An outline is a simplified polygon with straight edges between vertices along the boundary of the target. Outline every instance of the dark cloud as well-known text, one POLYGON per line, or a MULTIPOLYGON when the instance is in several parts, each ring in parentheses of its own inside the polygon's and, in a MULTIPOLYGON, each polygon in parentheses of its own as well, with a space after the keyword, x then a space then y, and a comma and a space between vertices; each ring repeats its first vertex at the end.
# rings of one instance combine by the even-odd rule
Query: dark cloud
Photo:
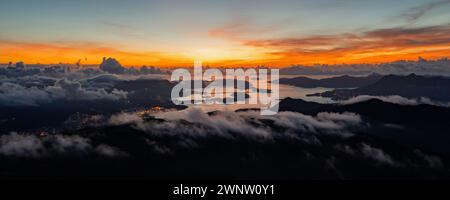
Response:
POLYGON ((434 168, 443 168, 444 166, 443 162, 442 161, 438 156, 430 155, 426 154, 421 151, 417 149, 413 152, 418 156, 424 160, 428 163, 429 167, 434 168))
POLYGON ((105 26, 106 30, 109 34, 111 33, 115 34, 119 36, 123 36, 135 39, 142 39, 144 38, 142 34, 140 33, 136 33, 138 29, 128 24, 121 23, 110 21, 106 21, 101 24, 105 26))
POLYGON ((260 47, 277 47, 295 50, 296 48, 298 52, 331 52, 335 50, 343 51, 348 50, 370 50, 395 48, 416 47, 428 45, 450 43, 450 25, 441 25, 439 26, 434 26, 414 28, 399 27, 386 29, 380 29, 369 31, 359 34, 349 34, 323 35, 299 38, 287 38, 264 40, 258 40, 248 41, 244 44, 251 46, 260 47))
POLYGON ((275 49, 267 55, 273 59, 267 61, 268 64, 281 62, 290 65, 297 63, 311 64, 322 63, 373 63, 402 60, 403 59, 411 60, 421 56, 436 58, 448 57, 450 50, 448 47, 450 44, 450 25, 443 25, 413 28, 409 27, 397 27, 385 29, 378 29, 360 33, 325 35, 315 35, 304 37, 298 37, 271 39, 256 39, 243 41, 243 44, 254 47, 264 49, 275 49))
POLYGON ((269 25, 263 25, 257 24, 255 20, 248 16, 244 15, 239 15, 234 17, 222 26, 218 27, 208 31, 208 34, 213 37, 232 41, 241 42, 246 40, 246 38, 252 37, 256 35, 260 35, 262 33, 272 33, 280 29, 288 24, 288 21, 280 21, 276 23, 269 25))
POLYGON ((412 23, 419 20, 425 16, 427 14, 437 8, 450 4, 450 0, 439 0, 441 1, 436 1, 427 3, 416 7, 411 8, 405 11, 400 15, 395 17, 394 19, 395 19, 399 18, 404 20, 409 23, 412 23))
POLYGON ((107 157, 114 158, 121 157, 125 157, 129 156, 128 154, 122 151, 118 148, 109 146, 110 145, 103 144, 101 144, 96 147, 95 148, 95 152, 99 154, 100 155, 107 157))
POLYGON ((391 165, 394 166, 398 164, 392 159, 390 155, 387 154, 382 150, 378 148, 373 147, 367 144, 363 143, 361 148, 361 152, 363 155, 364 156, 373 159, 378 162, 385 164, 391 165))

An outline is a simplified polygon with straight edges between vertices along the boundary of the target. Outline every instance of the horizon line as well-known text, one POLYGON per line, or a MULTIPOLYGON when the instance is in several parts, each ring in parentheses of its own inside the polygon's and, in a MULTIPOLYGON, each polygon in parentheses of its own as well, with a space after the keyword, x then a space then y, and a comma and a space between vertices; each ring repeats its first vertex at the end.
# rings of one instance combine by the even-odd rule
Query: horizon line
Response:
MULTIPOLYGON (((352 65, 377 65, 393 63, 400 62, 414 62, 427 61, 433 62, 445 60, 450 60, 450 56, 446 56, 438 58, 432 59, 419 56, 416 60, 410 59, 401 59, 393 61, 377 62, 359 62, 351 63, 353 62, 344 63, 346 62, 340 63, 332 63, 334 64, 326 63, 300 64, 301 63, 294 64, 275 66, 262 64, 248 65, 225 65, 221 66, 220 64, 208 64, 208 62, 203 62, 203 67, 233 68, 240 67, 244 68, 255 67, 264 67, 283 68, 299 66, 309 67, 320 66, 329 66, 352 65)), ((166 68, 187 67, 193 67, 194 59, 191 66, 190 64, 186 65, 171 65, 161 66, 149 64, 129 65, 125 64, 121 64, 122 67, 129 68, 136 67, 140 68, 145 66, 148 67, 166 68)), ((61 62, 57 63, 29 63, 20 60, 15 62, 11 61, 8 63, 0 63, 0 65, 5 65, 14 64, 22 62, 26 65, 56 65, 54 66, 61 65, 77 65, 77 62, 72 63, 65 63, 61 62)), ((81 67, 86 66, 97 66, 101 64, 101 63, 90 63, 80 64, 81 67)), ((114 58, 119 61, 120 63, 120 59, 114 58)), ((104 57, 107 58, 112 58, 114 57, 104 57)))

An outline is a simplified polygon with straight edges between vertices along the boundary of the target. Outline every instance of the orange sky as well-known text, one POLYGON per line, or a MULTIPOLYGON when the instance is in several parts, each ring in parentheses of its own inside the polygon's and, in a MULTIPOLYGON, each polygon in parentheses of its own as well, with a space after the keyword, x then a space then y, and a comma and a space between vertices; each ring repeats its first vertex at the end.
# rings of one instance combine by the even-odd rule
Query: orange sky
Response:
POLYGON ((38 44, 10 44, 0 43, 0 49, 9 54, 0 54, 0 63, 23 61, 30 64, 39 63, 43 64, 70 63, 76 63, 80 58, 82 64, 99 64, 104 56, 117 58, 124 66, 133 66, 150 65, 167 67, 180 66, 188 66, 192 65, 193 60, 202 60, 205 65, 220 66, 256 66, 260 65, 273 66, 289 66, 295 64, 301 64, 310 65, 318 63, 322 64, 361 63, 374 63, 387 62, 399 60, 415 60, 420 56, 429 59, 436 59, 450 56, 450 44, 428 45, 409 47, 394 47, 390 46, 365 49, 354 48, 344 49, 335 49, 316 51, 295 51, 291 49, 276 49, 266 46, 254 49, 253 57, 247 58, 234 58, 210 59, 205 55, 203 59, 196 56, 191 56, 184 54, 174 54, 159 52, 136 52, 119 50, 114 48, 106 47, 84 46, 68 47, 52 45, 38 44))
POLYGON ((149 65, 169 67, 178 66, 190 66, 194 60, 201 60, 205 65, 218 66, 256 66, 261 65, 282 67, 297 64, 309 65, 318 63, 322 64, 361 63, 376 63, 400 60, 416 60, 419 56, 429 59, 435 59, 450 56, 450 25, 416 28, 397 28, 373 30, 357 34, 316 35, 305 37, 266 39, 256 39, 240 38, 238 33, 218 34, 217 30, 209 33, 211 37, 220 37, 224 42, 225 46, 183 48, 179 51, 165 51, 139 49, 134 51, 132 47, 124 48, 119 45, 81 42, 35 43, 0 41, 0 63, 23 61, 30 64, 39 63, 43 64, 68 63, 76 63, 80 58, 82 64, 99 64, 103 57, 113 57, 119 60, 124 66, 136 66, 149 65))
POLYGON ((430 60, 450 56, 450 0, 404 0, 392 1, 388 0, 366 1, 308 0, 301 1, 283 0, 256 0, 246 1, 236 0, 218 1, 152 0, 127 2, 118 0, 71 1, 43 0, 41 1, 0 1, 0 63, 24 61, 29 64, 39 63, 43 64, 74 63, 80 60, 82 64, 99 64, 103 57, 114 57, 126 66, 191 66, 194 60, 201 60, 205 65, 216 66, 257 66, 261 65, 282 67, 298 64, 310 65, 315 64, 371 63, 389 62, 399 60, 415 60, 420 56, 430 60))

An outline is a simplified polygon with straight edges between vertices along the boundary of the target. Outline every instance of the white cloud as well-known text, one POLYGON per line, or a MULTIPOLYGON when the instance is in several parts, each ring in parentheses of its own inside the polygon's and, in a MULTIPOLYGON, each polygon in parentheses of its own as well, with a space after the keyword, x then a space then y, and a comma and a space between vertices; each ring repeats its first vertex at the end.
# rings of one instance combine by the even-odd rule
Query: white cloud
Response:
POLYGON ((3 135, 0 136, 0 155, 7 156, 37 158, 49 157, 62 154, 74 156, 75 155, 85 155, 94 153, 100 155, 108 157, 120 157, 127 156, 127 154, 119 149, 105 144, 100 144, 94 147, 90 139, 76 135, 51 135, 43 137, 38 137, 34 135, 21 135, 12 131, 12 133, 3 135))
POLYGON ((109 146, 109 145, 104 144, 100 144, 95 148, 95 152, 96 152, 100 155, 108 157, 121 157, 128 156, 128 154, 124 152, 117 148, 109 146))
POLYGON ((339 103, 343 105, 353 104, 355 103, 367 101, 371 99, 377 99, 385 102, 397 104, 402 105, 408 105, 412 106, 424 104, 431 105, 439 106, 448 107, 450 106, 450 103, 445 103, 433 101, 428 98, 424 97, 423 97, 416 99, 409 99, 398 95, 382 96, 361 95, 340 102, 339 103))
MULTIPOLYGON (((195 108, 192 108, 181 111, 173 112, 164 112, 155 115, 159 118, 165 119, 167 121, 156 123, 152 123, 144 122, 138 115, 130 113, 122 113, 111 117, 109 121, 112 125, 127 124, 134 124, 138 129, 156 134, 169 134, 174 135, 178 134, 196 137, 203 137, 209 135, 218 135, 222 137, 231 138, 237 135, 251 138, 271 140, 275 134, 282 135, 289 137, 298 138, 298 132, 306 132, 320 134, 328 134, 337 135, 343 137, 349 137, 353 135, 348 129, 350 127, 358 127, 362 122, 361 117, 353 113, 320 113, 316 116, 311 116, 293 112, 281 112, 273 116, 261 116, 257 111, 235 112, 231 112, 227 111, 208 114, 203 110, 195 108), (276 127, 283 128, 279 132, 274 126, 265 124, 270 121, 276 127)), ((320 141, 315 142, 320 144, 320 141)))
MULTIPOLYGON (((29 105, 33 106, 54 101, 55 100, 97 100, 101 99, 118 100, 126 98, 127 93, 126 92, 115 89, 108 93, 104 88, 92 89, 83 88, 81 83, 77 81, 72 81, 64 78, 56 81, 54 85, 48 86, 44 83, 38 81, 42 79, 36 79, 34 83, 37 86, 26 87, 15 83, 3 81, 0 85, 0 105, 29 105)), ((22 79, 17 79, 16 82, 21 82, 22 79)))
POLYGON ((22 86, 12 83, 0 83, 0 105, 31 105, 33 106, 42 103, 46 103, 50 101, 50 95, 45 91, 41 89, 35 88, 37 87, 26 88, 22 86))
POLYGON ((373 147, 367 144, 363 143, 362 146, 361 151, 364 156, 372 159, 381 163, 390 165, 392 166, 397 165, 393 160, 390 155, 386 154, 383 150, 373 147))
POLYGON ((37 137, 33 135, 29 135, 23 136, 16 133, 12 133, 7 135, 2 135, 0 138, 0 155, 13 156, 36 157, 41 157, 45 154, 44 147, 42 141, 37 138, 37 137))
POLYGON ((121 113, 111 116, 109 120, 109 123, 113 125, 120 125, 134 123, 139 123, 143 121, 142 118, 135 113, 128 113, 122 112, 124 113, 121 113))

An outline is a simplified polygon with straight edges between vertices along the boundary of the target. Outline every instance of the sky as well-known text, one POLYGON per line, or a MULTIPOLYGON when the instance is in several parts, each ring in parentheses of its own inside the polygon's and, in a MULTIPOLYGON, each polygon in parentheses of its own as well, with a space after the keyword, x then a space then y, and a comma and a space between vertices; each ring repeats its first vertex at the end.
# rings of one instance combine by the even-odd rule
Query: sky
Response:
POLYGON ((411 60, 420 56, 431 59, 446 57, 450 56, 450 0, 261 0, 209 0, 76 0, 0 0, 0 63, 23 61, 27 63, 75 63, 79 60, 84 64, 93 64, 100 63, 103 57, 114 57, 127 66, 151 65, 160 66, 175 66, 192 65, 193 60, 201 60, 204 64, 226 66, 287 66, 295 64, 309 64, 372 63, 387 62, 404 59, 411 60))

